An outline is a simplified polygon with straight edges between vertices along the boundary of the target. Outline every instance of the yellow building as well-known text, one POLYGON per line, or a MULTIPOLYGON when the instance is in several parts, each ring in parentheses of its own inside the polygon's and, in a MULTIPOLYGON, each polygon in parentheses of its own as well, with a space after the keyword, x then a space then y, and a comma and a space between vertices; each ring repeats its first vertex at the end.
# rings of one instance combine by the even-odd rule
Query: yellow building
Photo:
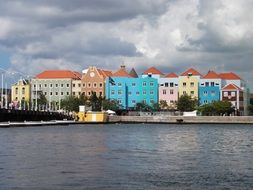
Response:
POLYGON ((31 93, 30 95, 31 89, 30 84, 28 80, 21 80, 23 79, 19 80, 18 82, 13 85, 12 84, 11 91, 12 89, 11 98, 12 102, 16 103, 20 103, 19 104, 23 101, 27 102, 28 104, 30 101, 30 97, 31 93))
POLYGON ((199 72, 194 69, 190 68, 179 76, 179 97, 185 94, 186 94, 192 97, 193 98, 197 98, 198 100, 198 89, 200 77, 202 76, 199 72))

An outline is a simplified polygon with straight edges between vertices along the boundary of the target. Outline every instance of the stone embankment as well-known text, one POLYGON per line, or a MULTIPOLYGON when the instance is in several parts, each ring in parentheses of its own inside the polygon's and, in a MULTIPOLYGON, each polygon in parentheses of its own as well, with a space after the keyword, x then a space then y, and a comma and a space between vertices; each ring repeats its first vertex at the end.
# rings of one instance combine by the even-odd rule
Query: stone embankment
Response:
POLYGON ((109 116, 108 121, 110 123, 163 123, 182 124, 253 124, 253 116, 109 116))

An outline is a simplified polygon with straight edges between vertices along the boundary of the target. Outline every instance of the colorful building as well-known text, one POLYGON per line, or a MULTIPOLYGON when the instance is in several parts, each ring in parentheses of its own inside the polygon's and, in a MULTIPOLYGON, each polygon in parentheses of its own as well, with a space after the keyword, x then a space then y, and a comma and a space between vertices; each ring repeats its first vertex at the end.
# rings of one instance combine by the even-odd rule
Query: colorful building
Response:
POLYGON ((150 77, 154 78, 159 79, 159 78, 164 76, 164 74, 156 68, 155 67, 151 67, 149 68, 142 73, 142 78, 150 77))
POLYGON ((178 76, 174 73, 169 73, 169 74, 162 78, 160 78, 158 79, 159 83, 159 103, 161 100, 165 100, 170 108, 176 108, 176 104, 178 100, 178 85, 179 81, 178 76))
POLYGON ((39 74, 34 78, 31 81, 31 95, 33 108, 37 109, 39 106, 39 108, 43 107, 43 109, 59 109, 61 108, 60 101, 66 97, 66 96, 70 96, 72 93, 72 87, 73 81, 82 79, 80 73, 68 70, 48 70, 39 74), (43 94, 46 98, 48 102, 46 105, 38 105, 37 101, 43 94))
POLYGON ((31 99, 31 95, 30 97, 31 91, 30 82, 27 80, 20 79, 18 82, 13 85, 12 84, 11 91, 11 100, 13 104, 12 106, 17 108, 24 107, 25 107, 26 104, 29 108, 29 106, 31 99))
POLYGON ((150 77, 141 78, 143 77, 141 77, 135 78, 126 71, 125 67, 121 67, 118 71, 113 74, 112 77, 107 78, 106 83, 106 98, 112 100, 117 100, 122 107, 122 109, 134 109, 137 103, 143 102, 151 106, 155 103, 158 103, 158 80, 154 78, 150 77))
POLYGON ((236 85, 234 84, 228 84, 222 88, 221 93, 221 100, 226 101, 227 101, 231 102, 238 116, 239 115, 245 115, 244 111, 244 93, 242 89, 236 85))
POLYGON ((213 71, 209 71, 204 77, 200 79, 199 86, 199 101, 200 105, 207 104, 211 103, 215 101, 219 101, 220 99, 220 93, 222 85, 222 81, 220 77, 217 73, 213 71))
POLYGON ((192 68, 190 68, 179 76, 179 97, 186 94, 194 98, 198 99, 199 91, 198 92, 199 86, 199 81, 202 75, 199 72, 192 68))
POLYGON ((97 67, 92 66, 88 68, 83 74, 81 81, 82 86, 81 91, 82 92, 84 96, 88 96, 89 97, 92 93, 92 92, 96 94, 98 96, 102 96, 102 98, 105 94, 105 82, 106 78, 112 75, 112 72, 96 68, 97 67))

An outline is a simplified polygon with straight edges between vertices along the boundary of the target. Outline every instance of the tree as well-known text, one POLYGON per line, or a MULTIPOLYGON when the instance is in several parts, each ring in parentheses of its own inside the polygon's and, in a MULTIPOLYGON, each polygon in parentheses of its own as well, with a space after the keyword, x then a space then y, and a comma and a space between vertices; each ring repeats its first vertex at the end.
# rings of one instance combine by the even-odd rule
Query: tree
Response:
POLYGON ((135 107, 136 110, 139 111, 151 111, 152 110, 151 106, 150 106, 146 103, 143 101, 142 102, 138 102, 135 107))
POLYGON ((101 111, 101 109, 103 98, 101 96, 99 97, 98 98, 95 92, 92 92, 90 97, 89 100, 90 106, 91 106, 93 111, 101 111))
POLYGON ((115 100, 112 100, 104 99, 102 103, 103 109, 106 110, 111 110, 116 111, 120 109, 121 107, 119 103, 115 100))
POLYGON ((168 105, 166 100, 161 100, 160 99, 159 104, 160 109, 164 110, 168 108, 168 105))
POLYGON ((231 102, 225 101, 218 101, 208 104, 203 105, 198 108, 198 111, 201 112, 202 115, 225 115, 223 114, 229 115, 234 112, 234 108, 232 106, 231 102))
POLYGON ((190 96, 186 94, 187 95, 181 95, 183 96, 179 97, 177 104, 177 108, 178 110, 183 112, 188 111, 194 111, 196 108, 198 104, 198 101, 195 97, 194 99, 190 96))
POLYGON ((253 105, 251 103, 248 107, 248 109, 251 115, 253 115, 253 105))

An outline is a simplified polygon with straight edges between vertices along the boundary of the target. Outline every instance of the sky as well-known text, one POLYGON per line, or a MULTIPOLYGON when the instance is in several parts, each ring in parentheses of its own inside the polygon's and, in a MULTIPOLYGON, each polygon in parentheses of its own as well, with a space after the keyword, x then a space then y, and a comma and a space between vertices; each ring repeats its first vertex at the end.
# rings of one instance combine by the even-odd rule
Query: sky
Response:
POLYGON ((129 70, 134 67, 139 74, 149 67, 154 66, 165 73, 174 72, 180 74, 191 66, 205 75, 210 69, 219 72, 235 72, 248 82, 249 86, 253 91, 253 10, 253 0, 137 0, 39 0, 13 0, 9 1, 0 0, 0 68, 10 71, 16 71, 25 75, 33 76, 47 69, 68 69, 80 71, 90 66, 94 66, 115 71, 124 63, 129 70))

